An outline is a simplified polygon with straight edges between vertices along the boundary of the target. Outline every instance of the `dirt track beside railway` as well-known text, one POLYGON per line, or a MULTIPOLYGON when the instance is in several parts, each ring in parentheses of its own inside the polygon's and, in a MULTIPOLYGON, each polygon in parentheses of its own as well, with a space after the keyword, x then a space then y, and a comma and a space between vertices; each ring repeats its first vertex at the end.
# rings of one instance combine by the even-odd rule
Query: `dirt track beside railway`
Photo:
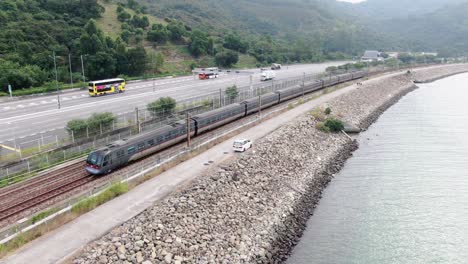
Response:
MULTIPOLYGON (((315 128, 317 121, 312 115, 306 114, 296 119, 255 143, 255 150, 207 173, 182 190, 171 195, 100 239, 87 246, 81 254, 72 261, 76 263, 169 263, 277 263, 285 260, 300 237, 305 225, 320 197, 322 191, 356 148, 356 142, 341 134, 323 133, 315 128)), ((383 79, 378 82, 363 85, 352 91, 326 103, 323 108, 330 107, 333 113, 345 121, 365 129, 377 119, 380 114, 406 94, 416 88, 412 82, 416 78, 421 81, 467 71, 468 66, 449 66, 417 72, 416 76, 404 74, 383 79)))

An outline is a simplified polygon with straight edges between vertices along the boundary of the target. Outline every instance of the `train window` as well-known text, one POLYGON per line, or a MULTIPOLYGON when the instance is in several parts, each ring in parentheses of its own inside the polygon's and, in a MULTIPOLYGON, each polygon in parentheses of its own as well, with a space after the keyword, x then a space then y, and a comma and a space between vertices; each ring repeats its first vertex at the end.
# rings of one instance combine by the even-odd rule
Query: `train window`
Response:
POLYGON ((135 153, 136 148, 133 146, 131 147, 129 147, 127 151, 129 153, 127 154, 131 154, 135 153))
POLYGON ((148 144, 149 146, 153 146, 155 144, 154 139, 150 139, 149 141, 148 139, 148 144))
POLYGON ((145 146, 145 144, 144 143, 140 143, 139 145, 138 143, 138 150, 140 150, 144 148, 145 146))
POLYGON ((108 165, 109 157, 107 154, 104 159, 103 164, 104 167, 108 165))
POLYGON ((121 150, 117 151, 116 156, 117 154, 117 158, 120 158, 124 156, 124 150, 121 150))

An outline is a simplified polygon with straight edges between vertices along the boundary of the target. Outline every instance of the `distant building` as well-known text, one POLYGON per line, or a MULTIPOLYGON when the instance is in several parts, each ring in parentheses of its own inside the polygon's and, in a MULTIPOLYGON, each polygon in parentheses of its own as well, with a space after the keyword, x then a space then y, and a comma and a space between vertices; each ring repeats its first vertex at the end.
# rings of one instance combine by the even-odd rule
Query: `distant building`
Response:
POLYGON ((380 52, 372 50, 367 50, 369 51, 365 51, 364 55, 361 57, 361 61, 364 62, 381 61, 383 60, 383 57, 380 56, 380 52))
POLYGON ((438 56, 438 53, 436 52, 421 52, 421 55, 432 56, 436 56, 434 57, 438 56))

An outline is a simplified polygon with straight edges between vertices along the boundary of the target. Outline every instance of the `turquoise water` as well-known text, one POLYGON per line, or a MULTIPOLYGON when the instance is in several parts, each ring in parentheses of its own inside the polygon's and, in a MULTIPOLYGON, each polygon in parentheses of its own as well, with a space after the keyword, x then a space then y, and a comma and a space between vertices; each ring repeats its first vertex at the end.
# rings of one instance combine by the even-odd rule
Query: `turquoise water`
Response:
POLYGON ((326 263, 468 263, 468 74, 455 76, 429 84, 419 85, 420 89, 409 94, 382 115, 377 122, 359 137, 360 147, 324 192, 323 197, 310 220, 303 237, 288 261, 289 264, 326 263))

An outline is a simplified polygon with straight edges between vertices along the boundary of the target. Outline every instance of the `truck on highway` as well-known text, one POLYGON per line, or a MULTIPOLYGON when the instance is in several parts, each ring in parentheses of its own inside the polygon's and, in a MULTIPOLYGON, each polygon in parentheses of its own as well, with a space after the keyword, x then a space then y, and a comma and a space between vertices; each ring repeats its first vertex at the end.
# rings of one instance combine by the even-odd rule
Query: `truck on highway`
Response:
POLYGON ((280 70, 281 68, 281 64, 273 63, 271 66, 271 70, 280 70))
POLYGON ((276 73, 273 71, 262 71, 261 76, 261 81, 273 80, 276 76, 276 73))

